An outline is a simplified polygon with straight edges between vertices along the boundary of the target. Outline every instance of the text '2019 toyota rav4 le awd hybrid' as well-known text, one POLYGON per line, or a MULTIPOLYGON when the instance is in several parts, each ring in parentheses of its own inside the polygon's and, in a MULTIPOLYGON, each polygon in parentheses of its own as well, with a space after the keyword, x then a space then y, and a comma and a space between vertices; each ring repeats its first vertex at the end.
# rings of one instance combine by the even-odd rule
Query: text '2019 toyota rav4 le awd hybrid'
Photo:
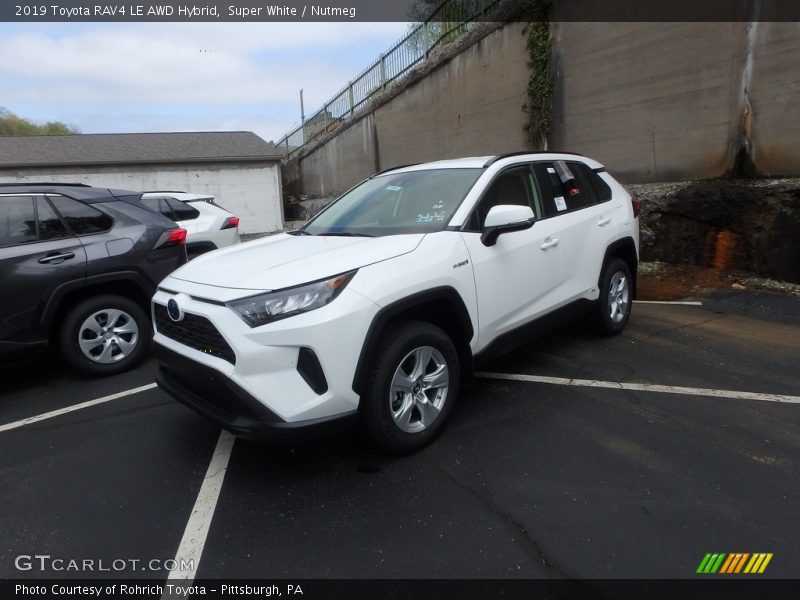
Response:
POLYGON ((557 153, 532 153, 444 161, 394 169, 375 175, 350 190, 300 229, 213 253, 179 269, 162 282, 152 302, 160 386, 181 401, 241 436, 275 440, 355 422, 384 449, 400 452, 421 448, 439 432, 457 397, 462 376, 470 374, 475 362, 526 341, 553 317, 592 311, 597 329, 608 336, 621 332, 630 314, 638 259, 638 205, 598 162, 576 155, 557 153))

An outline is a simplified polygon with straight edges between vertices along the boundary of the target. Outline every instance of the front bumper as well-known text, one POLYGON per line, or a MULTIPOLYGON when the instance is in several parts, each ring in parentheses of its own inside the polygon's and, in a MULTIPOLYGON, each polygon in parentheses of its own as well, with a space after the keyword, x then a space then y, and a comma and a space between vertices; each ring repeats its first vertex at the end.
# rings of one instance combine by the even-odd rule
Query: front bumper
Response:
POLYGON ((293 437, 289 432, 304 429, 327 429, 326 422, 356 414, 360 398, 351 386, 364 337, 378 306, 346 288, 336 301, 324 307, 256 328, 250 328, 225 302, 242 291, 201 285, 168 278, 160 286, 153 299, 154 341, 159 350, 158 359, 161 364, 160 385, 179 400, 242 436, 277 439, 293 437), (167 314, 166 305, 174 298, 183 312, 183 318, 173 322, 167 314))
POLYGON ((155 352, 159 365, 156 381, 159 387, 184 404, 242 438, 275 442, 294 442, 353 430, 357 422, 358 412, 354 411, 329 417, 290 422, 284 421, 241 387, 215 369, 204 365, 156 343, 155 352))

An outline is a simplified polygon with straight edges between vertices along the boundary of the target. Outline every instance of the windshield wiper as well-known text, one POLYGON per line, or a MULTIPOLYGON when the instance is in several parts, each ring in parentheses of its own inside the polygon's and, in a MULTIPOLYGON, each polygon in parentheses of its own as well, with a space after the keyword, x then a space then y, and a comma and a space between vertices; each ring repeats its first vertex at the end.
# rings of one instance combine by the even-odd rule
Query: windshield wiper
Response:
POLYGON ((353 237, 376 237, 373 235, 364 233, 348 232, 326 232, 320 233, 315 235, 322 236, 332 236, 353 237))
POLYGON ((313 235, 306 230, 304 229, 298 229, 288 232, 286 232, 290 235, 294 235, 298 236, 303 235, 313 235))

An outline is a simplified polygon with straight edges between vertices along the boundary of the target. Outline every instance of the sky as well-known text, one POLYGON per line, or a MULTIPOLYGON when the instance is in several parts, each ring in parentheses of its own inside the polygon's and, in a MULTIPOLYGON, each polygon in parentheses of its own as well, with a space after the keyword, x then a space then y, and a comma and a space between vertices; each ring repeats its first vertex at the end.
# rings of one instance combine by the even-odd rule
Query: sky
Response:
POLYGON ((55 120, 75 126, 83 133, 248 130, 275 142, 300 121, 299 91, 302 87, 307 118, 408 31, 408 23, 304 23, 0 23, 0 106, 38 123, 55 120))

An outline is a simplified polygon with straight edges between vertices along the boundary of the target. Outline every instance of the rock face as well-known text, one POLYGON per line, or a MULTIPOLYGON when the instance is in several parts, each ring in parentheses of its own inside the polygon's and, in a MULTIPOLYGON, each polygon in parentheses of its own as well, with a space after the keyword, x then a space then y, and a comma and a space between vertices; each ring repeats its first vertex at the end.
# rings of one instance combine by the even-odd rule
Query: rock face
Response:
POLYGON ((630 192, 642 202, 641 223, 641 260, 693 264, 721 269, 746 270, 763 276, 790 282, 800 282, 800 179, 775 179, 771 180, 714 180, 673 184, 647 184, 627 186, 630 192))

